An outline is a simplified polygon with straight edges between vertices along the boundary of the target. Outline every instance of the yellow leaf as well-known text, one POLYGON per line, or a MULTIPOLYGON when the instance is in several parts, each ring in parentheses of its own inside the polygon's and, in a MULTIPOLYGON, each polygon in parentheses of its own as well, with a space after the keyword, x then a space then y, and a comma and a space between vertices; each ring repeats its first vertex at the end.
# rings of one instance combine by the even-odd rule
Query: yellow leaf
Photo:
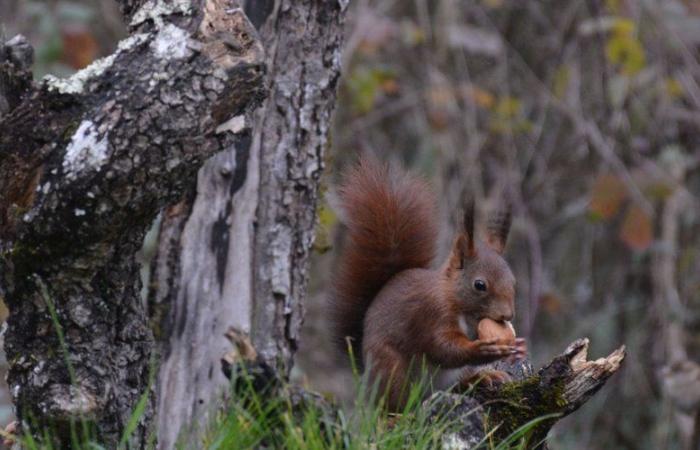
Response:
POLYGON ((636 26, 633 20, 624 18, 617 17, 612 26, 613 33, 619 35, 617 36, 628 35, 626 36, 632 35, 635 31, 636 26))
POLYGON ((622 72, 630 75, 634 75, 643 69, 646 64, 646 56, 642 44, 635 35, 635 23, 629 19, 618 18, 613 25, 611 37, 609 37, 605 47, 605 53, 609 63, 619 66, 622 72))
POLYGON ((329 229, 337 223, 337 216, 333 210, 325 203, 319 207, 318 217, 319 215, 319 224, 325 228, 329 229))
POLYGON ((570 67, 566 65, 562 65, 557 68, 554 75, 553 85, 553 89, 554 95, 558 98, 563 98, 568 88, 571 76, 571 71, 570 67))
POLYGON ((500 116, 507 119, 515 117, 520 113, 522 107, 522 103, 519 99, 510 96, 506 96, 500 99, 499 99, 494 108, 495 112, 500 116))
POLYGON ((605 5, 608 10, 613 13, 618 13, 620 10, 620 4, 619 0, 605 0, 605 5))
POLYGON ((495 103, 495 99, 493 95, 488 91, 476 86, 470 86, 462 91, 464 96, 474 102, 478 106, 482 108, 488 109, 492 107, 495 103))
POLYGON ((678 80, 674 78, 667 78, 665 81, 665 89, 667 94, 673 99, 678 99, 684 95, 684 88, 678 80))

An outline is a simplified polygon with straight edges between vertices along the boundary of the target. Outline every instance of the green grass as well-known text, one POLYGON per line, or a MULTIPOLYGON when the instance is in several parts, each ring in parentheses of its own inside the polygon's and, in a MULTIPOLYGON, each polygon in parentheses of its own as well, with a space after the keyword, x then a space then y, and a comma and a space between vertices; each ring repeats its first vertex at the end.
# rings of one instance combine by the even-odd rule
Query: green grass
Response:
MULTIPOLYGON (((233 383, 242 383, 242 389, 235 389, 239 394, 223 411, 214 417, 198 443, 180 446, 180 450, 188 450, 193 447, 210 450, 264 448, 299 450, 306 449, 312 450, 409 449, 441 448, 444 436, 451 431, 460 428, 460 424, 444 413, 430 419, 429 412, 435 404, 424 404, 425 385, 416 385, 411 388, 406 406, 401 414, 387 414, 381 406, 382 400, 377 401, 376 389, 371 389, 365 377, 356 377, 356 389, 358 393, 351 412, 346 415, 343 411, 321 406, 316 402, 309 402, 302 406, 294 405, 283 396, 265 400, 252 387, 248 379, 234 380, 233 383)), ((501 442, 493 442, 493 429, 477 447, 484 450, 519 450, 529 448, 531 432, 540 422, 552 418, 546 415, 522 426, 501 442)))
MULTIPOLYGON (((285 395, 268 396, 254 390, 249 378, 242 376, 232 382, 232 389, 236 394, 189 443, 182 442, 177 450, 203 449, 210 450, 230 450, 259 448, 301 450, 419 449, 440 448, 445 435, 461 425, 443 414, 431 419, 427 413, 431 408, 423 404, 424 386, 412 386, 406 407, 401 414, 386 414, 372 389, 368 385, 365 379, 358 379, 357 394, 353 410, 347 414, 323 401, 294 403, 285 395)), ((522 450, 527 448, 532 429, 540 422, 551 417, 542 417, 523 426, 501 442, 494 442, 490 432, 477 448, 485 450, 522 450)), ((143 414, 147 398, 145 393, 136 407, 123 435, 119 449, 129 449, 129 438, 143 414)), ((98 450, 107 448, 90 437, 90 433, 72 433, 72 448, 79 450, 98 450)), ((45 430, 42 443, 28 434, 20 440, 25 448, 32 450, 53 450, 50 430, 45 430)), ((283 393, 293 388, 283 387, 283 393)), ((81 430, 90 428, 85 426, 81 430)))
MULTIPOLYGON (((244 371, 231 382, 230 400, 215 413, 208 424, 187 441, 183 439, 177 450, 229 450, 258 448, 296 450, 350 450, 379 449, 383 450, 441 448, 445 435, 460 428, 460 424, 447 411, 430 417, 430 411, 438 408, 429 399, 425 405, 427 383, 411 385, 404 410, 399 414, 387 414, 383 407, 384 400, 364 376, 359 376, 354 368, 357 397, 349 414, 318 397, 299 395, 301 391, 291 386, 283 386, 273 389, 255 389, 251 377, 244 371), (304 398, 310 401, 295 401, 304 398)), ((500 442, 495 442, 493 428, 477 448, 485 450, 522 450, 527 448, 533 430, 539 423, 553 416, 544 416, 524 425, 500 442)), ((98 442, 94 428, 88 421, 76 420, 69 423, 71 448, 77 450, 101 450, 109 448, 98 442)), ((155 369, 153 364, 149 377, 149 385, 136 404, 118 445, 117 450, 130 449, 129 441, 146 411, 155 369)), ((41 280, 37 279, 38 286, 48 308, 72 382, 76 380, 61 326, 48 290, 41 280)), ((31 450, 53 450, 55 433, 50 427, 43 430, 40 437, 27 434, 19 438, 22 447, 31 450)), ((146 448, 153 448, 154 437, 153 433, 146 448)), ((30 417, 25 422, 33 423, 30 417)))
MULTIPOLYGON (((229 450, 258 448, 300 450, 420 449, 441 448, 445 435, 460 428, 460 424, 448 414, 441 414, 431 418, 429 412, 437 405, 424 402, 426 385, 417 384, 411 387, 406 406, 400 414, 387 414, 382 406, 383 400, 368 383, 365 377, 356 377, 356 389, 358 393, 351 412, 346 414, 343 409, 336 409, 328 402, 317 397, 311 397, 313 401, 292 401, 300 398, 299 391, 288 385, 274 391, 274 395, 254 389, 251 377, 244 374, 231 381, 232 398, 217 412, 206 426, 186 442, 182 440, 177 450, 203 449, 210 450, 229 450)), ((531 432, 540 422, 552 418, 547 415, 524 425, 500 442, 494 442, 494 428, 477 447, 483 450, 523 450, 528 448, 531 432)), ((109 448, 97 442, 91 426, 85 422, 71 425, 71 448, 78 450, 99 450, 109 448)), ((121 438, 118 449, 128 449, 130 437, 144 414, 150 389, 147 389, 138 402, 121 438)), ((52 429, 45 429, 40 440, 28 434, 19 439, 23 447, 32 450, 52 450, 52 429)), ((148 448, 154 448, 151 438, 148 448)))
POLYGON ((352 413, 347 415, 341 410, 335 410, 324 400, 305 402, 301 405, 297 405, 283 395, 265 399, 256 392, 246 376, 232 382, 240 384, 234 390, 239 393, 223 412, 215 416, 202 436, 199 448, 211 450, 226 449, 247 449, 259 446, 284 449, 345 449, 349 450, 373 448, 384 449, 429 448, 439 444, 441 436, 450 424, 444 419, 430 420, 426 408, 421 408, 423 394, 421 386, 413 386, 406 407, 402 414, 387 415, 375 400, 376 396, 363 379, 358 379, 358 393, 352 413))

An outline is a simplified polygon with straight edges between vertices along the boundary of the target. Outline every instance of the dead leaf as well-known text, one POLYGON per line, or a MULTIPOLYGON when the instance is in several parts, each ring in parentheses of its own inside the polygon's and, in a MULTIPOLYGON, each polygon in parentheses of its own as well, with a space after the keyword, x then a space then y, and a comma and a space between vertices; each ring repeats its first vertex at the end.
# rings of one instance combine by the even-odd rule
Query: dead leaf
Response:
POLYGON ((549 314, 554 315, 560 312, 562 308, 562 303, 559 297, 555 293, 551 292, 545 292, 539 297, 539 302, 543 309, 549 313, 549 314))
POLYGON ((643 209, 633 203, 627 210, 619 235, 620 239, 629 247, 633 250, 642 251, 648 248, 651 244, 653 240, 653 226, 651 218, 643 209))
POLYGON ((627 192, 623 182, 617 176, 610 174, 602 174, 597 177, 592 189, 589 209, 596 218, 605 219, 611 218, 619 209, 623 201, 627 195, 627 192))
POLYGON ((82 69, 95 60, 99 52, 99 46, 95 38, 87 28, 74 26, 76 27, 66 27, 61 32, 63 50, 62 61, 76 69, 82 69))

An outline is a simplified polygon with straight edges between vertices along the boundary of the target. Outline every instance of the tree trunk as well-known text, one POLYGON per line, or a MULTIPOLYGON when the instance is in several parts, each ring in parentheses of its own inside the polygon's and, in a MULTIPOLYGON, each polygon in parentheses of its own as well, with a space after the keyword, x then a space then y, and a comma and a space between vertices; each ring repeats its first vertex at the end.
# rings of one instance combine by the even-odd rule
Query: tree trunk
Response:
POLYGON ((302 319, 302 302, 306 290, 309 252, 314 237, 315 209, 324 153, 335 97, 343 35, 342 24, 347 1, 266 0, 246 2, 246 13, 258 29, 265 49, 271 89, 265 104, 253 119, 252 132, 243 136, 233 147, 210 160, 200 172, 196 196, 169 208, 163 216, 149 299, 162 357, 157 386, 159 419, 158 428, 160 448, 170 448, 188 424, 206 421, 216 399, 229 384, 220 367, 221 358, 232 348, 225 332, 232 328, 250 335, 261 357, 286 375, 291 367, 302 319))
POLYGON ((69 447, 72 423, 87 422, 96 429, 97 437, 107 448, 115 448, 140 398, 146 399, 145 408, 131 441, 133 448, 144 448, 154 408, 149 386, 149 368, 152 364, 153 338, 139 294, 138 266, 134 257, 146 230, 161 209, 191 191, 199 165, 214 153, 231 146, 244 114, 253 110, 263 95, 264 53, 255 30, 242 11, 223 0, 164 1, 122 0, 120 4, 131 32, 114 53, 63 81, 50 77, 32 85, 28 67, 32 54, 20 38, 0 47, 0 291, 10 311, 4 343, 9 363, 8 382, 18 417, 36 433, 50 425, 59 448, 69 447))

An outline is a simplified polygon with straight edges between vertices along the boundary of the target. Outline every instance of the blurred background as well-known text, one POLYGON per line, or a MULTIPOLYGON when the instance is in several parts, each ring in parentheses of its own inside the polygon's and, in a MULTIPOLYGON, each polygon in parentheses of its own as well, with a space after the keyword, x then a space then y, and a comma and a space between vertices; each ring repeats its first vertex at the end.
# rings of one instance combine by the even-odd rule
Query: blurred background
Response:
MULTIPOLYGON (((700 0, 563 0, 541 1, 503 0, 356 0, 351 3, 342 79, 323 183, 325 197, 318 210, 319 225, 311 274, 305 326, 294 379, 343 402, 354 397, 351 371, 330 345, 325 309, 335 259, 344 234, 331 204, 340 171, 364 152, 401 165, 430 179, 441 201, 441 250, 444 257, 467 192, 476 196, 482 219, 497 206, 504 191, 513 201, 515 217, 507 254, 518 281, 516 331, 529 339, 532 361, 538 367, 579 337, 591 338, 590 358, 602 357, 623 343, 629 348, 625 365, 588 404, 554 428, 552 449, 682 449, 690 438, 700 405, 700 176, 700 0)), ((62 77, 111 52, 125 33, 113 1, 55 1, 0 0, 0 35, 25 34, 36 49, 35 78, 51 73, 62 77)), ((8 422, 12 415, 3 393, 0 421, 8 422)))

